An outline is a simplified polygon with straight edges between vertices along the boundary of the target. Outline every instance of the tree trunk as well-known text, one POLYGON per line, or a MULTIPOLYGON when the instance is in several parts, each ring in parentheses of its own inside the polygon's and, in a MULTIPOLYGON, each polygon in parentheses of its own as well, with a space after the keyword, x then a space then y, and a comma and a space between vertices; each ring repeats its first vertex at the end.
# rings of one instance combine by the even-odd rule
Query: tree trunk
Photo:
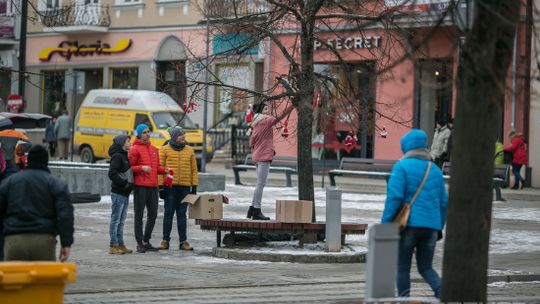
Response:
POLYGON ((316 221, 313 175, 312 158, 312 140, 313 110, 312 103, 314 96, 314 85, 313 48, 313 25, 306 22, 302 24, 301 37, 301 73, 298 77, 299 97, 298 107, 297 146, 298 168, 298 187, 299 199, 312 201, 313 210, 312 217, 312 222, 316 221))
POLYGON ((450 198, 448 206, 448 222, 444 252, 441 302, 465 301, 485 302, 487 295, 487 269, 493 193, 492 189, 494 165, 493 157, 501 108, 504 103, 505 86, 509 64, 512 56, 513 43, 518 15, 519 1, 497 0, 484 3, 475 7, 477 14, 472 30, 466 38, 458 70, 458 97, 456 109, 456 118, 450 189, 450 198))

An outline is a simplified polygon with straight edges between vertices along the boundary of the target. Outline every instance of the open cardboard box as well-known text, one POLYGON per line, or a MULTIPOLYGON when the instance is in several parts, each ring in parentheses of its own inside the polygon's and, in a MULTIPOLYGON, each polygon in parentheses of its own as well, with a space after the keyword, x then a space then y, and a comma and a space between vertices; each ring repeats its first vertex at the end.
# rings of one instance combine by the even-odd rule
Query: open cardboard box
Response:
POLYGON ((223 219, 223 203, 228 204, 229 200, 226 196, 220 194, 216 195, 212 195, 208 194, 200 195, 189 194, 184 198, 183 202, 189 204, 189 219, 223 219))

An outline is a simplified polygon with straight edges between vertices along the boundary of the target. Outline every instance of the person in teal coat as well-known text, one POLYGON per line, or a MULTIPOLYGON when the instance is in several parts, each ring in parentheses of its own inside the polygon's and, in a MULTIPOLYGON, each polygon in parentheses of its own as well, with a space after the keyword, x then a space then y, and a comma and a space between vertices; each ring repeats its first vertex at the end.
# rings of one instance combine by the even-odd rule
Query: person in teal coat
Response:
MULTIPOLYGON (((411 208, 407 226, 400 234, 397 282, 399 296, 409 296, 410 290, 410 272, 412 256, 415 249, 418 271, 430 286, 438 299, 440 292, 440 277, 433 268, 432 264, 436 243, 445 225, 448 197, 442 172, 433 162, 425 183, 411 208)), ((423 179, 431 159, 430 153, 427 149, 427 136, 425 132, 417 129, 413 129, 400 139, 401 147, 404 157, 394 165, 387 187, 387 196, 381 222, 386 223, 391 223, 399 210, 400 205, 404 202, 409 203, 420 185, 423 179)))

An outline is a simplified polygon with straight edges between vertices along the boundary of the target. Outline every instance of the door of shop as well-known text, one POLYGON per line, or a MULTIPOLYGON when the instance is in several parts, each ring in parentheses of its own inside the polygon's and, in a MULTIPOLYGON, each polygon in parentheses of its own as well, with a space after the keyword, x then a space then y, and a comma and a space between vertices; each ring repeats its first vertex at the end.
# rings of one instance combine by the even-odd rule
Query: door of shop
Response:
POLYGON ((424 130, 428 134, 429 145, 431 143, 437 121, 448 121, 452 116, 452 90, 453 86, 452 67, 452 60, 421 60, 416 63, 415 72, 415 98, 414 127, 424 130))

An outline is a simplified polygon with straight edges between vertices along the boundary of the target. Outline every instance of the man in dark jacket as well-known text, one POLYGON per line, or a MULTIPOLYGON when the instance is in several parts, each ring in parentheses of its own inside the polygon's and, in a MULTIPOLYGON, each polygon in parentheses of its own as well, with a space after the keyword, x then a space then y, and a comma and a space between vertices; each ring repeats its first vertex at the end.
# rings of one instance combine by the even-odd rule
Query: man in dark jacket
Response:
POLYGON ((37 144, 30 149, 28 157, 28 167, 21 172, 13 175, 3 182, 0 188, 0 216, 3 220, 3 231, 5 239, 4 250, 6 260, 55 260, 56 235, 60 236, 61 249, 59 255, 59 260, 64 261, 68 259, 73 241, 74 225, 73 207, 70 200, 70 195, 67 185, 60 180, 52 176, 48 168, 48 154, 46 148, 37 144))
POLYGON ((109 231, 110 235, 110 245, 109 254, 119 254, 132 253, 132 250, 126 248, 123 239, 123 232, 124 224, 126 219, 129 201, 129 196, 131 192, 133 183, 133 176, 130 164, 128 158, 128 152, 131 147, 130 137, 126 135, 118 135, 113 139, 113 143, 109 149, 109 155, 111 158, 109 171, 108 175, 111 181, 111 191, 112 207, 110 227, 109 231))

